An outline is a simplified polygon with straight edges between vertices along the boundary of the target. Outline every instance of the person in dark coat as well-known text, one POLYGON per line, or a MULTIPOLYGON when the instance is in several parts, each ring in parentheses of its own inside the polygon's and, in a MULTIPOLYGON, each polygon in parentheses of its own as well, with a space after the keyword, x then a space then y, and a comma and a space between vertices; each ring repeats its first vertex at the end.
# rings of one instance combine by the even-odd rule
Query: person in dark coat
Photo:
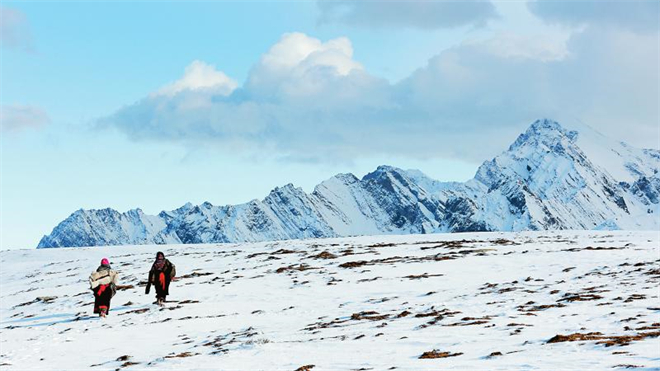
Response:
POLYGON ((162 306, 166 299, 166 296, 169 295, 169 289, 170 283, 176 276, 176 268, 165 256, 163 252, 158 252, 155 260, 149 273, 145 294, 149 294, 151 285, 155 285, 157 304, 162 306))
POLYGON ((111 267, 107 258, 103 258, 100 265, 95 272, 90 275, 89 282, 95 298, 94 309, 94 313, 98 313, 100 317, 106 317, 107 313, 109 312, 111 299, 116 292, 117 274, 111 267))

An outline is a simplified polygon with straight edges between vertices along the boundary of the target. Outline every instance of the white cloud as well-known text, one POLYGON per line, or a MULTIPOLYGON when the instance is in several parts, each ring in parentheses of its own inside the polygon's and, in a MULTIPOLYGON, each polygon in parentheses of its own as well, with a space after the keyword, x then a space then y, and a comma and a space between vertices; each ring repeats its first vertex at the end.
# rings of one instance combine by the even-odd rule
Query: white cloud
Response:
POLYGON ((322 42, 318 39, 310 37, 302 33, 287 33, 261 57, 259 61, 251 70, 246 87, 253 94, 263 97, 280 95, 291 96, 305 96, 323 89, 327 83, 355 72, 363 70, 362 66, 352 59, 353 49, 350 41, 344 37, 322 42))
POLYGON ((260 63, 257 68, 266 68, 274 70, 280 69, 285 70, 290 70, 301 66, 307 68, 318 65, 333 67, 339 75, 345 75, 353 69, 362 67, 352 59, 353 51, 350 41, 344 37, 331 40, 324 43, 317 39, 306 35, 298 32, 284 34, 278 42, 270 48, 270 50, 262 56, 260 63))
POLYGON ((204 90, 225 96, 230 94, 237 88, 238 83, 229 77, 221 71, 216 70, 214 66, 205 63, 201 61, 195 60, 185 69, 184 76, 180 79, 160 89, 154 94, 172 96, 186 90, 192 91, 199 90, 204 90))
POLYGON ((202 90, 182 90, 171 96, 153 96, 122 109, 104 120, 136 139, 152 139, 186 143, 217 145, 227 150, 274 154, 292 159, 328 161, 340 161, 362 156, 389 155, 423 158, 453 156, 473 160, 482 160, 502 150, 531 122, 540 117, 578 119, 606 133, 640 146, 656 146, 658 111, 658 35, 588 28, 564 40, 501 35, 491 39, 467 42, 442 52, 401 82, 394 84, 372 75, 353 59, 351 43, 344 38, 323 42, 302 34, 287 34, 255 64, 245 84, 228 95, 202 90), (639 132, 656 134, 640 136, 639 132))
POLYGON ((17 132, 28 128, 37 129, 49 123, 50 119, 47 113, 42 109, 37 106, 13 104, 11 105, 2 105, 0 108, 0 124, 3 132, 17 132))
POLYGON ((24 14, 18 10, 6 7, 0 5, 0 42, 3 47, 25 51, 32 51, 32 38, 28 22, 24 14))

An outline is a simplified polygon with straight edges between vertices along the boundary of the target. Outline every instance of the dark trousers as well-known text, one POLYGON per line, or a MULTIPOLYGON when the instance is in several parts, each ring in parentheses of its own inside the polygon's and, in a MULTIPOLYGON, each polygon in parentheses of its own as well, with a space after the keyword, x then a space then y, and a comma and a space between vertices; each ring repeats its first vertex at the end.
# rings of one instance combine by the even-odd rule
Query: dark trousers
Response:
POLYGON ((110 285, 100 285, 94 289, 94 295, 95 299, 94 308, 94 313, 100 313, 103 309, 107 314, 110 308, 110 303, 112 296, 112 291, 110 285))
POLYGON ((170 281, 168 276, 163 272, 158 272, 156 275, 156 280, 155 284, 156 296, 157 298, 165 300, 166 296, 170 293, 168 292, 170 281))

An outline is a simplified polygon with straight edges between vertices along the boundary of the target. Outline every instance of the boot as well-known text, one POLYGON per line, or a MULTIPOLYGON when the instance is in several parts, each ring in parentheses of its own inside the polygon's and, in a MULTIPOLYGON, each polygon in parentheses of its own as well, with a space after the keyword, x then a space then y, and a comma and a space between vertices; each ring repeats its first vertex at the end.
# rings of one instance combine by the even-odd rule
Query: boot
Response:
POLYGON ((101 318, 105 318, 106 316, 106 311, 105 309, 101 309, 99 315, 101 318))

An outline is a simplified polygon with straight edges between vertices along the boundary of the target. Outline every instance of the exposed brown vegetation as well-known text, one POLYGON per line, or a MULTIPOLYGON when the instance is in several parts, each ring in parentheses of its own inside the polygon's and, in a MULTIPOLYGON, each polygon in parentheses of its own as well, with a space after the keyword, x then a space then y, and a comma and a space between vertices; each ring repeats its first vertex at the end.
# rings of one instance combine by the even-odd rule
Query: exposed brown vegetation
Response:
POLYGON ((166 358, 184 358, 191 357, 197 355, 197 353, 185 352, 180 353, 175 355, 170 355, 163 357, 166 358))
POLYGON ((637 300, 641 300, 646 299, 646 296, 641 294, 631 294, 625 301, 624 299, 624 303, 628 303, 637 300))
POLYGON ((278 273, 283 273, 291 271, 304 271, 314 269, 320 269, 318 268, 311 267, 308 265, 303 263, 301 264, 295 265, 291 265, 278 268, 275 272, 278 273))
POLYGON ((411 275, 405 276, 402 278, 407 278, 412 280, 425 278, 434 277, 439 277, 444 275, 442 274, 434 274, 422 273, 424 274, 416 275, 411 275))
POLYGON ((386 315, 382 315, 377 312, 373 311, 362 311, 364 312, 355 313, 351 315, 351 319, 354 320, 364 320, 379 321, 385 319, 386 319, 390 316, 386 315))
POLYGON ((402 318, 407 316, 411 314, 412 313, 406 310, 404 310, 404 311, 397 315, 396 317, 398 318, 402 318))
POLYGON ((596 344, 601 344, 607 347, 618 345, 619 346, 623 346, 628 345, 634 341, 638 341, 647 338, 654 338, 660 336, 660 331, 654 331, 652 332, 645 332, 632 335, 614 336, 616 335, 604 335, 599 332, 593 332, 584 334, 578 333, 567 335, 557 335, 547 341, 547 343, 569 342, 576 341, 590 341, 597 340, 596 344))
POLYGON ((48 304, 57 299, 57 296, 41 296, 43 297, 38 297, 31 301, 22 303, 15 306, 13 307, 15 308, 29 305, 40 302, 43 303, 48 304))
POLYGON ((613 336, 607 336, 602 340, 597 342, 597 344, 602 344, 608 347, 617 345, 622 346, 628 345, 634 341, 638 341, 647 338, 655 338, 660 336, 660 331, 655 331, 651 332, 647 332, 639 333, 635 335, 613 336))
POLYGON ((199 301, 195 300, 182 300, 184 301, 180 301, 179 304, 192 304, 199 303, 199 301))
POLYGON ((428 351, 423 353, 419 358, 420 359, 429 359, 446 358, 458 356, 462 355, 464 353, 459 352, 457 353, 453 353, 445 351, 431 350, 433 351, 428 351))
POLYGON ((481 242, 485 242, 483 241, 467 240, 463 239, 458 241, 448 241, 426 242, 419 242, 419 244, 436 244, 432 246, 427 246, 421 247, 421 250, 435 249, 440 248, 464 248, 466 244, 472 244, 481 242))
POLYGON ((286 254, 290 254, 299 253, 300 251, 291 250, 285 249, 279 249, 279 250, 272 252, 271 255, 286 254))
POLYGON ((563 296, 565 297, 559 300, 562 301, 571 302, 578 301, 586 301, 599 300, 603 298, 604 297, 594 294, 574 294, 568 293, 563 296))
POLYGON ((139 309, 128 311, 121 313, 117 314, 120 316, 129 314, 133 313, 136 314, 140 314, 148 312, 150 310, 147 308, 141 308, 143 309, 139 309))
POLYGON ((369 263, 366 261, 350 261, 352 262, 348 262, 340 264, 339 267, 344 268, 354 268, 363 266, 369 263))
POLYGON ((337 258, 337 256, 327 251, 324 251, 316 255, 312 256, 312 258, 317 259, 333 259, 337 258))
POLYGON ((554 304, 548 304, 532 306, 528 307, 524 305, 518 306, 518 310, 521 311, 531 312, 542 311, 551 308, 559 308, 566 307, 566 305, 561 303, 556 303, 554 304))
POLYGON ((214 273, 208 272, 192 272, 194 273, 187 274, 180 277, 178 278, 181 279, 186 279, 196 277, 212 275, 214 273))
POLYGON ((603 334, 599 332, 593 332, 589 333, 584 334, 580 333, 576 333, 568 335, 556 335, 547 341, 547 343, 551 343, 568 342, 578 341, 597 340, 602 339, 603 334))

